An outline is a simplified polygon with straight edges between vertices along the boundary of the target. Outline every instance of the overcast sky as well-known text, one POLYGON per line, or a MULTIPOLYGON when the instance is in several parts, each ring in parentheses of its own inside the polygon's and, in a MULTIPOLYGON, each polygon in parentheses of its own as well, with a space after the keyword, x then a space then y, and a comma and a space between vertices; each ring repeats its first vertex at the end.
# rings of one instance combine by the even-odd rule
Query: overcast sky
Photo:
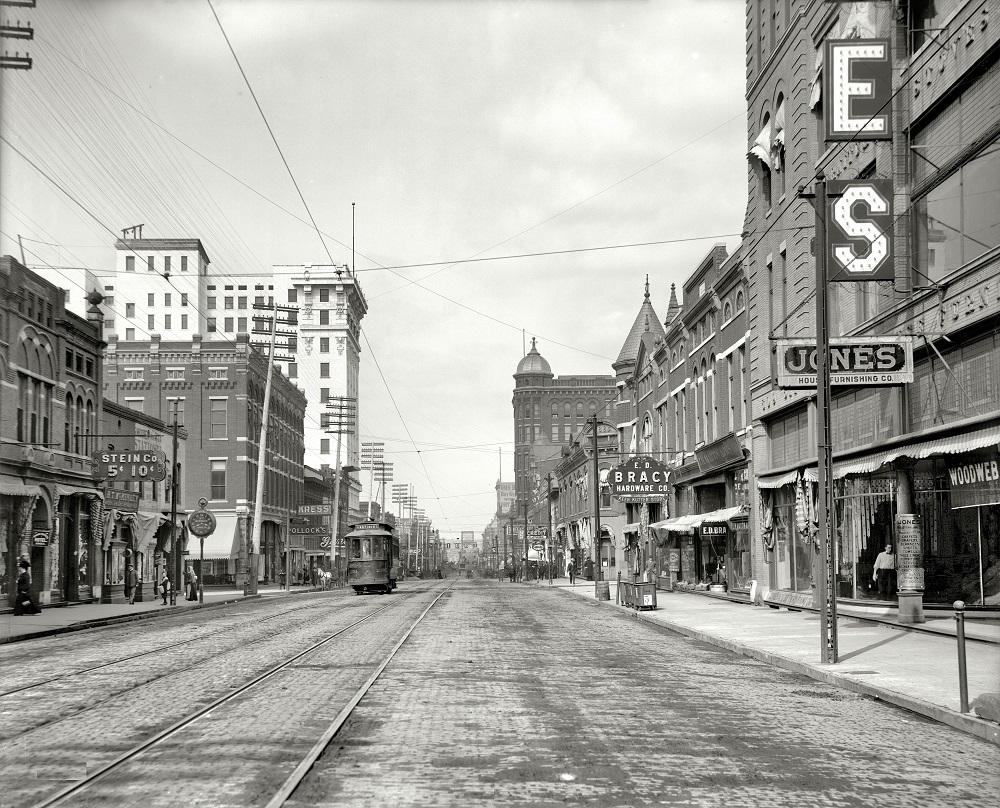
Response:
POLYGON ((647 274, 654 308, 664 317, 671 283, 681 284, 715 242, 738 245, 746 201, 744 0, 385 1, 297 0, 40 0, 36 9, 4 8, 6 20, 27 19, 35 29, 31 71, 3 71, 0 81, 0 207, 0 253, 19 256, 20 233, 29 266, 69 287, 71 302, 82 301, 83 267, 111 269, 115 236, 126 226, 143 223, 146 238, 201 238, 217 271, 252 272, 290 263, 353 263, 370 307, 362 325, 361 439, 383 441, 398 483, 411 483, 419 504, 445 537, 486 527, 495 509, 495 480, 513 478, 512 375, 532 336, 557 375, 608 373, 640 307, 647 274), (226 36, 266 117, 258 111, 226 36), (355 210, 356 255, 352 258, 352 202, 355 210))

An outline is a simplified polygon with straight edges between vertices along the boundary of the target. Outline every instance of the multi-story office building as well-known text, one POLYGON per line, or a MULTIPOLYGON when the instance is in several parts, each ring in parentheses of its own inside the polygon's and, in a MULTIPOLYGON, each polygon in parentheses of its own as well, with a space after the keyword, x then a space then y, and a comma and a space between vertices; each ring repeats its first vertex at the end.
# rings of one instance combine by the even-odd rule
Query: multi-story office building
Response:
MULTIPOLYGON (((315 468, 336 464, 337 437, 326 432, 328 399, 333 396, 359 397, 360 350, 360 325, 368 306, 358 281, 346 265, 278 265, 270 273, 250 274, 223 273, 213 269, 205 248, 199 239, 121 239, 116 242, 117 256, 115 271, 90 281, 106 295, 103 309, 106 320, 106 334, 128 342, 150 340, 155 333, 163 342, 190 341, 197 333, 204 344, 216 341, 233 342, 239 333, 250 334, 255 329, 254 317, 267 314, 258 307, 276 305, 298 308, 293 361, 279 363, 288 378, 305 392, 307 407, 303 426, 306 462, 315 468)), ((342 435, 341 465, 359 466, 360 442, 356 423, 353 432, 342 435)), ((348 512, 359 515, 361 482, 355 477, 350 487, 348 512)), ((267 342, 267 335, 253 335, 253 342, 267 342)), ((266 322, 257 321, 258 328, 266 328, 266 322)))
POLYGON ((811 201, 795 193, 801 185, 811 192, 821 171, 828 180, 884 180, 891 183, 892 222, 879 233, 891 249, 891 280, 830 283, 830 338, 913 337, 913 383, 890 386, 834 386, 832 427, 837 596, 844 599, 880 603, 904 620, 921 620, 923 608, 960 600, 979 606, 997 605, 1000 592, 1000 494, 977 470, 997 468, 1000 435, 1000 160, 996 107, 1000 94, 1000 5, 994 0, 913 0, 907 3, 842 3, 753 0, 747 4, 749 194, 742 256, 748 279, 754 475, 751 480, 755 542, 753 573, 773 602, 810 603, 819 568, 812 532, 817 485, 817 414, 814 391, 778 388, 773 366, 777 338, 816 335, 815 282, 815 214, 811 201), (826 140, 824 130, 834 112, 833 99, 824 97, 822 53, 826 39, 886 40, 890 88, 881 87, 888 140, 826 140), (907 557, 897 555, 897 581, 876 587, 875 558, 887 544, 897 548, 903 538, 907 557), (802 81, 803 64, 817 67, 813 83, 802 81))
MULTIPOLYGON (((205 541, 205 582, 242 584, 246 570, 247 542, 254 512, 267 359, 250 345, 246 334, 237 334, 233 340, 203 340, 196 333, 190 341, 162 342, 155 333, 150 340, 132 342, 109 338, 104 361, 104 398, 172 425, 175 418, 187 431, 186 467, 181 478, 182 500, 190 510, 204 496, 219 523, 214 533, 205 541)), ((275 581, 283 567, 283 546, 291 516, 303 501, 304 451, 302 433, 306 404, 304 393, 281 373, 273 374, 261 528, 253 540, 254 553, 259 553, 258 579, 275 581)))
POLYGON ((77 602, 100 598, 105 575, 101 536, 101 493, 93 477, 91 455, 100 445, 102 367, 100 322, 85 320, 66 310, 64 291, 9 257, 0 257, 0 607, 12 606, 20 558, 30 561, 33 593, 43 604, 77 602))

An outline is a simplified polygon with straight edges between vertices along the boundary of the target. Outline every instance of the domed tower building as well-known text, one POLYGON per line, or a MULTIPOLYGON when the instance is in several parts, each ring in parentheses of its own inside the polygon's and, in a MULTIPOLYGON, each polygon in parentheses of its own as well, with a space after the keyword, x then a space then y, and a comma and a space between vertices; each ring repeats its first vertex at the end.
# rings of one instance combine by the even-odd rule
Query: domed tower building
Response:
MULTIPOLYGON (((554 473, 563 453, 585 427, 588 418, 604 411, 615 395, 615 378, 607 375, 576 375, 555 377, 549 363, 538 351, 536 341, 532 339, 530 351, 519 362, 514 376, 515 384, 512 401, 514 421, 515 462, 514 467, 515 493, 511 511, 500 516, 508 521, 513 518, 515 525, 523 525, 526 513, 530 523, 546 526, 548 522, 546 487, 548 474, 554 473)), ((553 479, 553 490, 558 488, 558 480, 553 479)))

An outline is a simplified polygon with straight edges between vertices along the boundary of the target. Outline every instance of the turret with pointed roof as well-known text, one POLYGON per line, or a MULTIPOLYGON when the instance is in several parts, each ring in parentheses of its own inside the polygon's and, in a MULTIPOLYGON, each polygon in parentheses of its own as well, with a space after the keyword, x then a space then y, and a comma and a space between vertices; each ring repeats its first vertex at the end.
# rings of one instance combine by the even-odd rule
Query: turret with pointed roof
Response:
POLYGON ((643 302, 617 358, 612 366, 615 372, 616 377, 628 376, 634 368, 634 364, 639 351, 639 347, 645 335, 650 335, 654 338, 664 336, 664 328, 650 301, 649 283, 647 274, 643 302))

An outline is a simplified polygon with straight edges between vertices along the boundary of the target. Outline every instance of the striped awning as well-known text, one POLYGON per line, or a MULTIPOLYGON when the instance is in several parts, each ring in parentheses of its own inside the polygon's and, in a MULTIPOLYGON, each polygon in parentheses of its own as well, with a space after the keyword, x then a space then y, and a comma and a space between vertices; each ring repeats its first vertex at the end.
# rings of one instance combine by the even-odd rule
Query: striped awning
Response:
POLYGON ((630 523, 625 525, 623 529, 623 533, 628 534, 638 534, 640 527, 640 523, 630 523))
POLYGON ((774 476, 761 476, 757 478, 757 488, 774 489, 782 487, 784 485, 795 483, 799 473, 798 469, 783 474, 774 476))
POLYGON ((674 518, 650 524, 650 528, 656 531, 670 531, 678 533, 691 534, 705 522, 726 522, 747 513, 741 505, 700 514, 693 514, 674 518))
POLYGON ((876 471, 884 465, 901 457, 905 457, 917 460, 943 454, 959 454, 1000 444, 1000 424, 964 434, 939 438, 919 443, 900 446, 860 458, 834 464, 834 477, 838 479, 851 474, 861 474, 876 471))

